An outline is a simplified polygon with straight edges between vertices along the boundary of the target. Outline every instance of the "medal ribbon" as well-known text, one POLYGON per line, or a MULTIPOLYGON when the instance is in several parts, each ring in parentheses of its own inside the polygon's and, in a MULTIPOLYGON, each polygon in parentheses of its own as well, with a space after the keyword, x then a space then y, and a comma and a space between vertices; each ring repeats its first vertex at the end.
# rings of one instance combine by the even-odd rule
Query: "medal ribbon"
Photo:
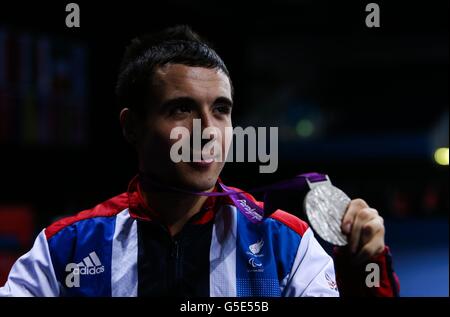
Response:
POLYGON ((301 190, 306 186, 308 182, 312 183, 326 181, 327 179, 326 175, 318 173, 307 173, 298 175, 291 179, 281 181, 271 185, 263 186, 247 191, 238 191, 225 186, 222 182, 218 182, 222 192, 199 192, 186 190, 166 185, 163 185, 154 181, 147 174, 140 173, 139 176, 141 183, 144 188, 157 188, 179 192, 192 195, 213 197, 214 196, 229 196, 237 208, 247 219, 253 223, 258 223, 262 221, 264 217, 267 217, 270 213, 267 207, 266 199, 271 191, 288 190, 301 190), (263 209, 245 195, 245 193, 256 193, 259 192, 265 192, 265 202, 263 209))

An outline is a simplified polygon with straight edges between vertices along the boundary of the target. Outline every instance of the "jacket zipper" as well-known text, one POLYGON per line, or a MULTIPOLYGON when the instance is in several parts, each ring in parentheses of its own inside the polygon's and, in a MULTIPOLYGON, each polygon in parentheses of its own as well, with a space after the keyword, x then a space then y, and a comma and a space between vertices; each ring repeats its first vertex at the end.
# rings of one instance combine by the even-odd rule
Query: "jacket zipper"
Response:
POLYGON ((175 285, 178 289, 181 285, 181 278, 182 274, 181 265, 181 252, 180 241, 178 240, 174 240, 173 242, 172 257, 173 255, 175 274, 174 273, 175 279, 175 285))

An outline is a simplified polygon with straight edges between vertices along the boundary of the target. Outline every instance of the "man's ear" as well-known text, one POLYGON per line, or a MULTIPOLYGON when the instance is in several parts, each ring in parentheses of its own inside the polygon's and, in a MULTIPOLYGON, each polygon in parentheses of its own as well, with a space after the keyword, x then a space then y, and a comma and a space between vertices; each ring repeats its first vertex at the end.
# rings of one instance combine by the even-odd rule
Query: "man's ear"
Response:
POLYGON ((123 108, 120 113, 119 120, 120 118, 120 123, 122 128, 122 132, 126 140, 130 143, 134 145, 136 145, 137 141, 137 130, 136 121, 130 109, 128 108, 123 108))

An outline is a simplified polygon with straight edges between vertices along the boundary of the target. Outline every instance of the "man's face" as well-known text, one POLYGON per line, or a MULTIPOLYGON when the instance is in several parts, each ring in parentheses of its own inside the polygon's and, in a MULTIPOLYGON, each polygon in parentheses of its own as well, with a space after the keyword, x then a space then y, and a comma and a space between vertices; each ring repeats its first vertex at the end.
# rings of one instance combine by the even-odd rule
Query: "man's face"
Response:
MULTIPOLYGON (((138 150, 141 171, 154 175, 160 181, 172 185, 193 190, 202 191, 211 189, 215 184, 224 164, 225 142, 225 127, 232 127, 231 116, 232 101, 230 80, 221 70, 198 67, 192 67, 179 64, 168 64, 156 70, 153 79, 153 85, 156 96, 155 100, 148 108, 148 113, 139 133, 138 150), (220 130, 222 136, 216 140, 223 153, 221 162, 183 162, 174 163, 170 157, 170 150, 173 144, 180 139, 170 139, 171 130, 177 127, 183 127, 189 130, 191 139, 193 135, 193 119, 200 119, 202 132, 205 127, 214 127, 220 130)), ((190 140, 191 161, 192 161, 192 152, 196 150, 192 148, 192 140, 190 140)), ((203 145, 210 140, 202 140, 203 145)))

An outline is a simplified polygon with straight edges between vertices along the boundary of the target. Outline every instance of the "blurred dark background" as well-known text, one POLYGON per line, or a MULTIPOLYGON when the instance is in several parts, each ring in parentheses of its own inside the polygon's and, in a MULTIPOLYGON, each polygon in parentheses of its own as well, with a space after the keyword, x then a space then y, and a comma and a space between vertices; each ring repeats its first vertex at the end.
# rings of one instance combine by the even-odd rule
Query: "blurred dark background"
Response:
MULTIPOLYGON (((177 24, 188 24, 212 43, 230 70, 235 89, 234 125, 244 126, 279 126, 279 168, 275 174, 259 174, 257 163, 229 163, 221 176, 225 183, 247 189, 311 171, 327 173, 335 184, 353 197, 361 197, 378 210, 386 220, 387 238, 402 285, 401 294, 405 296, 448 296, 448 215, 449 209, 448 164, 448 2, 411 3, 379 1, 381 28, 367 28, 365 6, 371 1, 337 2, 288 0, 248 3, 244 6, 239 3, 198 1, 194 4, 177 1, 126 1, 108 2, 78 1, 81 13, 81 28, 67 28, 65 6, 70 1, 45 1, 1 3, 0 15, 0 285, 4 281, 12 261, 29 249, 37 232, 59 217, 83 210, 126 190, 128 182, 137 171, 137 164, 133 149, 122 139, 114 90, 118 68, 125 46, 137 35, 177 24), (436 150, 440 148, 447 148, 443 153, 444 166, 436 162, 436 150)), ((301 200, 291 200, 292 212, 301 215, 301 200)))

